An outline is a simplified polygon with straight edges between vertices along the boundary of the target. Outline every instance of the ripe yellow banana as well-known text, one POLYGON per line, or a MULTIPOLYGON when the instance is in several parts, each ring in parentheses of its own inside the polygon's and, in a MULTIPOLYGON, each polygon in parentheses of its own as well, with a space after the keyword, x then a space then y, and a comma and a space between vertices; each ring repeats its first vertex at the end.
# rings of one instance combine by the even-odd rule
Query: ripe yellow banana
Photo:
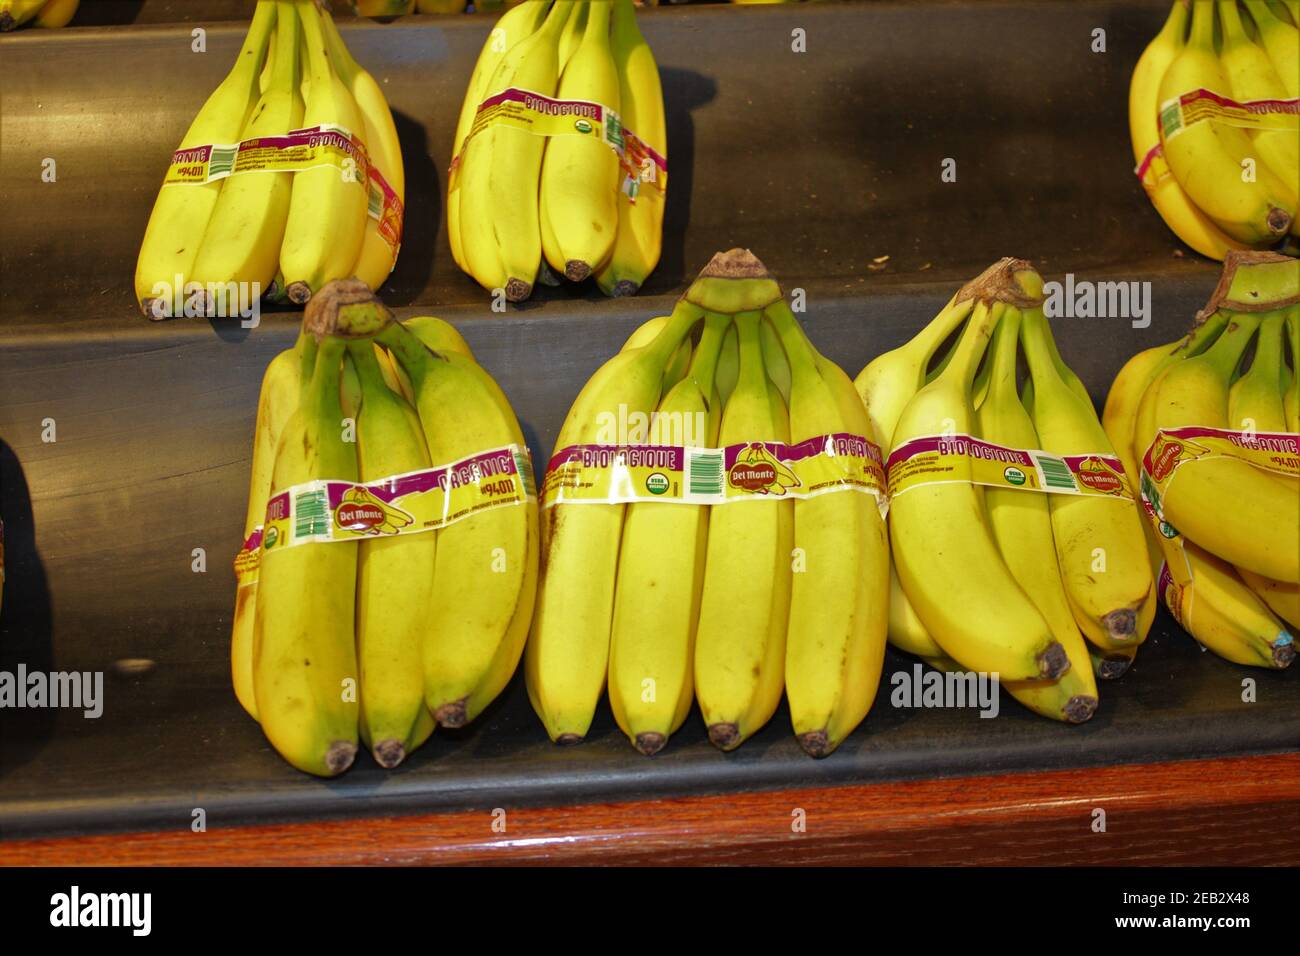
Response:
MULTIPOLYGON (((686 374, 692 360, 692 346, 689 338, 684 338, 673 358, 666 368, 662 390, 663 394, 667 394, 686 374)), ((621 351, 626 351, 648 345, 658 334, 669 320, 670 316, 657 316, 646 321, 633 332, 625 342, 621 351)), ((724 337, 734 336, 729 326, 724 337)), ((715 383, 717 378, 715 371, 715 383)))
MULTIPOLYGON (((889 543, 884 520, 874 497, 847 489, 794 501, 794 545, 801 562, 793 575, 785 660, 785 681, 794 731, 804 750, 815 758, 830 754, 865 717, 875 698, 881 674, 887 633, 890 570, 889 543)), ((790 440, 796 444, 815 437, 849 433, 879 444, 861 397, 843 371, 815 350, 783 299, 764 310, 781 340, 791 373, 789 416, 790 440)))
MULTIPOLYGON (((432 622, 436 537, 435 531, 362 540, 357 547, 356 621, 360 692, 360 732, 381 767, 396 767, 433 732, 434 722, 424 703, 423 646, 432 622)), ((357 450, 361 481, 368 483, 429 468, 430 460, 418 415, 402 396, 393 392, 386 383, 371 339, 360 339, 347 347, 359 380, 361 406, 355 417, 357 450)))
MULTIPOLYGON (((1183 463, 1162 496, 1164 520, 1200 546, 1231 563, 1285 583, 1300 582, 1300 554, 1296 548, 1295 529, 1300 526, 1300 499, 1294 479, 1267 472, 1243 461, 1221 456, 1210 456, 1183 463)), ((1239 313, 1232 316, 1229 328, 1207 351, 1171 366, 1148 388, 1135 436, 1135 450, 1144 451, 1153 441, 1157 428, 1174 428, 1192 425, 1223 429, 1232 427, 1228 420, 1228 381, 1260 320, 1260 314, 1239 313)))
POLYGON ((1300 98, 1300 32, 1295 25, 1276 15, 1264 0, 1243 0, 1254 22, 1259 41, 1266 50, 1288 98, 1300 98))
MULTIPOLYGON (((336 71, 356 102, 363 126, 358 132, 365 144, 370 161, 401 203, 405 203, 405 175, 400 143, 391 112, 381 87, 370 73, 360 66, 347 49, 328 11, 322 11, 324 29, 336 71)), ((395 267, 398 251, 384 234, 387 229, 396 232, 399 242, 401 223, 393 220, 385 225, 381 218, 368 214, 365 223, 365 232, 359 256, 350 273, 377 291, 395 267)), ((379 201, 383 191, 373 184, 370 189, 371 201, 379 201)), ((374 212, 382 218, 384 211, 381 204, 374 212)))
POLYGON ((561 74, 580 43, 585 31, 590 6, 591 2, 579 2, 575 6, 564 26, 559 39, 558 50, 559 63, 561 74))
MULTIPOLYGON (((894 560, 903 589, 930 634, 950 656, 972 671, 997 672, 1006 680, 1056 679, 1071 666, 1066 652, 1003 561, 985 515, 981 487, 961 481, 919 485, 892 498, 890 520, 894 560)), ((1010 275, 1028 265, 1018 260, 1002 260, 970 285, 980 296, 950 362, 934 380, 921 388, 905 407, 896 427, 893 442, 895 449, 914 438, 946 434, 971 434, 974 424, 969 389, 994 327, 1005 306, 993 297, 1011 294, 1010 275)))
MULTIPOLYGON (((618 227, 613 249, 608 262, 597 274, 597 283, 608 296, 634 295, 659 262, 662 244, 662 232, 666 203, 666 184, 652 157, 633 154, 629 156, 631 171, 624 176, 635 176, 635 201, 620 195, 617 201, 618 227)), ((633 0, 615 0, 611 41, 614 60, 620 81, 621 118, 623 125, 667 161, 667 135, 662 89, 657 63, 637 24, 633 0)))
MULTIPOLYGON (((312 543, 275 547, 273 541, 264 548, 257 591, 253 668, 257 715, 266 736, 278 752, 296 768, 321 776, 334 776, 349 768, 355 756, 357 737, 355 610, 357 547, 353 542, 312 543)), ((342 340, 328 335, 316 351, 314 369, 299 406, 285 426, 277 448, 273 482, 276 492, 316 479, 358 480, 355 446, 345 440, 340 392, 340 365, 345 345, 342 340)), ((316 509, 308 499, 292 504, 300 522, 311 522, 316 509)), ((327 504, 320 503, 319 519, 331 521, 327 504)))
MULTIPOLYGON (((495 24, 482 48, 471 76, 458 118, 452 153, 451 172, 448 177, 447 214, 448 239, 453 258, 462 271, 470 272, 463 250, 461 236, 459 195, 454 184, 462 159, 461 155, 465 140, 471 128, 481 102, 485 99, 489 82, 510 47, 535 31, 550 7, 549 0, 527 0, 505 13, 495 24)), ((435 12, 422 9, 422 13, 435 12)))
MULTIPOLYGON (((711 518, 694 662, 697 699, 712 742, 723 750, 732 750, 766 724, 779 704, 784 683, 786 637, 790 611, 794 533, 794 502, 755 495, 753 499, 715 507, 711 518)), ((765 374, 760 338, 761 312, 742 312, 735 317, 740 353, 739 381, 723 409, 718 441, 723 447, 750 442, 789 442, 789 421, 784 404, 765 374)))
POLYGON ((1176 178, 1192 200, 1224 231, 1242 243, 1267 246, 1288 232, 1295 210, 1286 186, 1264 163, 1254 163, 1254 181, 1247 181, 1246 162, 1257 154, 1246 130, 1213 120, 1174 125, 1163 114, 1168 103, 1186 93, 1202 89, 1225 96, 1230 88, 1214 50, 1215 3, 1210 0, 1194 0, 1190 39, 1169 64, 1160 83, 1159 96, 1162 112, 1161 135, 1165 156, 1176 178))
POLYGON ((1182 0, 1175 0, 1165 25, 1144 51, 1134 69, 1129 88, 1129 122, 1132 147, 1143 187, 1159 214, 1177 236, 1202 255, 1221 260, 1229 249, 1242 249, 1244 245, 1226 234, 1192 202, 1170 170, 1162 149, 1153 153, 1161 144, 1159 123, 1160 83, 1169 65, 1184 46, 1190 7, 1182 0))
MULTIPOLYGON (((610 257, 617 231, 619 162, 617 154, 604 142, 601 126, 585 118, 574 122, 586 126, 585 134, 556 135, 547 140, 540 179, 540 214, 548 223, 551 235, 543 231, 543 251, 550 266, 574 282, 582 281, 601 268, 610 257)), ((600 104, 617 115, 620 109, 619 77, 611 52, 609 30, 612 3, 600 2, 590 5, 582 39, 570 57, 559 82, 557 98, 600 104)))
MULTIPOLYGON (((788 404, 791 374, 786 357, 777 335, 770 323, 764 322, 761 327, 761 341, 767 375, 788 404)), ((738 375, 739 364, 738 340, 733 326, 727 333, 720 356, 715 379, 724 403, 734 389, 738 375)))
MULTIPOLYGON (((984 501, 990 524, 1001 555, 1012 574, 1044 618, 1069 657, 1072 667, 1049 691, 1050 711, 1047 716, 1075 724, 1088 720, 1096 710, 1098 695, 1091 663, 1062 581, 1048 493, 991 487, 984 489, 984 501)), ((987 397, 975 413, 979 437, 1006 447, 1024 449, 1039 448, 1039 437, 1017 391, 1017 358, 1021 313, 1009 307, 995 330, 992 343, 993 354, 985 365, 991 369, 987 397)))
MULTIPOLYGON (((431 613, 427 616, 423 677, 426 703, 440 725, 457 728, 473 720, 502 690, 516 670, 534 608, 538 561, 538 516, 535 496, 523 503, 481 510, 439 530, 431 613)), ((377 337, 409 376, 432 462, 447 465, 478 453, 512 444, 523 450, 526 445, 515 414, 495 381, 473 361, 456 351, 433 352, 400 323, 392 322, 377 337)))
MULTIPOLYGON (((542 256, 538 195, 545 138, 531 132, 498 124, 486 127, 462 145, 453 194, 447 202, 459 204, 457 216, 461 250, 468 272, 488 291, 502 289, 508 301, 519 302, 530 297, 542 256)), ((483 100, 509 88, 520 88, 545 96, 554 96, 558 80, 558 37, 573 8, 572 0, 557 0, 540 27, 508 48, 483 88, 483 100)))
MULTIPOLYGON (((304 304, 329 281, 349 277, 361 251, 365 236, 368 201, 365 161, 349 156, 338 164, 328 163, 293 173, 291 197, 280 254, 280 268, 287 282, 286 292, 293 303, 304 304)), ((322 14, 313 2, 297 4, 306 48, 309 80, 303 117, 304 129, 327 124, 339 125, 360 138, 366 130, 356 101, 333 67, 322 14)))
POLYGON ((1229 427, 1253 434, 1263 432, 1285 432, 1287 428, 1286 415, 1283 403, 1284 339, 1285 312, 1274 312, 1266 315, 1259 328, 1254 357, 1248 371, 1231 386, 1229 392, 1228 417, 1229 427))
MULTIPOLYGON (((1142 517, 1135 497, 1061 494, 1049 494, 1048 499, 1061 575, 1080 628, 1095 645, 1107 650, 1130 643, 1140 643, 1147 635, 1138 629, 1140 613, 1151 597, 1153 586, 1142 533, 1142 517)), ((1059 375, 1048 342, 1050 332, 1040 306, 1025 311, 1020 335, 1034 383, 1032 418, 1042 449, 1057 455, 1116 455, 1091 403, 1082 401, 1059 375)), ((1110 473, 1107 478, 1128 485, 1127 476, 1110 473)), ((1136 496, 1139 489, 1128 487, 1129 494, 1136 496)))
MULTIPOLYGON (((710 508, 706 505, 647 501, 628 504, 622 534, 609 652, 608 691, 614 718, 638 751, 650 756, 659 751, 685 720, 692 704, 694 647, 704 575, 710 508)), ((706 317, 703 334, 687 375, 667 392, 652 421, 648 445, 715 447, 722 404, 712 381, 722 339, 730 325, 730 317, 713 314, 706 317)))
MULTIPOLYGON (((278 270, 280 249, 289 210, 293 173, 261 170, 233 176, 223 185, 193 266, 193 280, 206 286, 233 283, 255 284, 259 290, 268 290, 278 270)), ((282 0, 276 3, 277 18, 272 75, 239 139, 244 140, 279 136, 302 127, 304 105, 299 92, 299 20, 293 4, 282 0)))
MULTIPOLYGON (((300 335, 297 345, 278 354, 269 364, 263 376, 259 398, 250 473, 249 493, 243 540, 247 542, 256 529, 263 525, 268 501, 272 490, 272 479, 279 439, 289 419, 297 409, 304 382, 309 381, 314 363, 314 342, 308 347, 306 337, 300 335)), ((232 680, 237 698, 248 714, 257 720, 253 667, 254 624, 258 583, 256 579, 238 584, 232 627, 231 654, 232 680)))
MULTIPOLYGON (((184 315, 185 288, 192 280, 192 269, 204 234, 217 203, 224 179, 199 185, 183 184, 164 185, 156 198, 138 256, 134 282, 136 296, 146 316, 157 318, 184 315)), ((234 68, 204 103, 182 140, 177 150, 189 150, 208 145, 236 143, 260 94, 258 80, 277 16, 274 3, 260 2, 234 68)))
POLYGON ((42 8, 46 0, 5 0, 0 6, 0 31, 11 31, 36 16, 42 8))
MULTIPOLYGON (((538 587, 537 605, 525 654, 525 671, 530 699, 553 742, 576 743, 586 735, 607 676, 611 620, 625 504, 585 503, 557 503, 541 511, 542 572, 538 587)), ((682 299, 659 334, 646 346, 618 353, 593 374, 574 401, 555 443, 556 454, 571 446, 603 442, 610 421, 627 420, 636 415, 649 416, 659 404, 666 368, 704 311, 682 299)))
POLYGON ((47 0, 40 8, 34 22, 35 26, 45 28, 61 28, 69 23, 77 11, 79 4, 79 0, 47 0))

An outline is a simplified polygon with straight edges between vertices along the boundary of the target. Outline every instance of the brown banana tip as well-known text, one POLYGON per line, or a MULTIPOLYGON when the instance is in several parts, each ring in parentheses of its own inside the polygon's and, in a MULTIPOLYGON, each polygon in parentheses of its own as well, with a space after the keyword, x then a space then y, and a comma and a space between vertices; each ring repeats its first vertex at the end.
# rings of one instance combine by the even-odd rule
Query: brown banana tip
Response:
POLYGON ((634 744, 639 752, 647 756, 652 756, 662 750, 667 742, 667 736, 661 733, 653 732, 647 732, 636 734, 634 744))
POLYGON ((373 749, 373 755, 380 766, 386 769, 391 769, 396 767, 405 759, 406 753, 403 745, 399 740, 389 739, 377 743, 373 749))
POLYGON ((1104 657, 1098 662, 1096 670, 1098 677, 1104 680, 1114 680, 1123 676, 1128 670, 1132 663, 1132 658, 1120 656, 1104 657))
POLYGON ((505 287, 505 294, 508 301, 513 302, 521 302, 526 300, 531 296, 533 288, 532 283, 516 278, 510 278, 505 287))
POLYGON ((325 758, 325 765, 332 775, 340 774, 349 768, 355 759, 357 748, 354 742, 347 741, 336 741, 329 746, 325 758))
POLYGON ((614 285, 611 296, 616 298, 621 297, 634 296, 639 290, 639 284, 631 280, 620 280, 614 285))
POLYGON ((308 283, 301 281, 296 281, 287 285, 286 294, 290 301, 298 305, 306 305, 312 298, 312 292, 308 283))
POLYGON ((1284 209, 1277 207, 1272 207, 1266 218, 1266 222, 1269 229, 1274 235, 1279 236, 1286 234, 1290 228, 1292 220, 1291 214, 1284 209))
POLYGON ((798 735, 797 739, 803 750, 810 756, 817 758, 825 757, 833 750, 829 736, 825 730, 818 730, 798 735))
POLYGON ((0 32, 7 32, 15 29, 15 22, 10 12, 6 11, 0 14, 0 32))
POLYGON ((1129 641, 1136 637, 1137 614, 1133 609, 1120 609, 1110 612, 1102 617, 1102 623, 1110 637, 1117 642, 1129 641))
POLYGON ((142 300, 140 304, 143 315, 153 321, 159 321, 166 318, 156 307, 162 299, 155 297, 142 300))
POLYGON ((579 282, 583 281, 591 275, 591 266, 583 260, 568 260, 565 265, 564 273, 566 278, 574 282, 579 282))
POLYGON ((1070 661, 1062 645, 1058 642, 1054 642, 1037 656, 1036 660, 1038 664, 1040 676, 1045 679, 1054 680, 1065 674, 1071 667, 1070 661))
POLYGON ((739 744, 740 738, 738 726, 734 723, 719 723, 708 726, 708 735, 711 742, 722 750, 730 750, 739 744))
POLYGON ((554 741, 557 745, 564 746, 569 746, 578 744, 584 741, 584 736, 571 732, 563 733, 556 737, 554 741))
POLYGON ((716 278, 735 279, 768 278, 769 274, 765 266, 750 250, 741 248, 733 249, 715 254, 709 262, 699 274, 699 278, 716 278))
POLYGON ((1092 696, 1084 695, 1075 695, 1068 700, 1063 709, 1063 715, 1066 721, 1072 724, 1079 724, 1087 721, 1093 717, 1098 705, 1098 699, 1092 696))
POLYGON ((434 713, 434 718, 439 725, 445 728, 461 728, 467 723, 467 715, 466 698, 461 698, 438 707, 434 713))
POLYGON ((1296 657, 1296 650, 1294 642, 1288 634, 1284 638, 1280 638, 1272 645, 1272 662, 1274 667, 1278 669, 1284 669, 1290 666, 1296 657))
POLYGON ((1022 308, 1034 308, 1043 302, 1042 294, 1031 295, 1025 290, 1021 280, 1017 278, 1017 273, 1036 272, 1030 260, 1009 257, 1004 257, 987 268, 978 276, 966 283, 958 292, 955 301, 962 302, 972 298, 992 302, 1003 302, 1022 308))

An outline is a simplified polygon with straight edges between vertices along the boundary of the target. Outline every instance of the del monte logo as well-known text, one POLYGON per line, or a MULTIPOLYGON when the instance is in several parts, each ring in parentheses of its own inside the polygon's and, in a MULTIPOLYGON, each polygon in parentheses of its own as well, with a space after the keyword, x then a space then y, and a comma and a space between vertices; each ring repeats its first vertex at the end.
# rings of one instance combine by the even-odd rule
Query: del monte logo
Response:
POLYGON ((774 456, 763 443, 753 443, 740 451, 735 462, 728 471, 728 482, 731 486, 750 493, 760 494, 785 495, 786 489, 801 485, 800 479, 783 463, 774 456))
POLYGON ((1157 449, 1153 457, 1151 472, 1152 477, 1158 481, 1163 479, 1168 475, 1182 455, 1183 447, 1180 442, 1168 440, 1157 449))
POLYGON ((1077 475, 1079 481, 1091 489, 1104 493, 1113 494, 1121 492, 1124 487, 1124 481, 1113 469, 1100 459, 1095 457, 1090 457, 1081 462, 1077 475))

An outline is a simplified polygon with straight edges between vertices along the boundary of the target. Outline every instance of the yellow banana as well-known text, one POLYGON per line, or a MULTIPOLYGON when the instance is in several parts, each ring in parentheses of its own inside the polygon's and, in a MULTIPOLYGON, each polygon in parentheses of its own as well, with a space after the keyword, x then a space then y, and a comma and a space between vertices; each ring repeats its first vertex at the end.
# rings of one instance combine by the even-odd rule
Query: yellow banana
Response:
MULTIPOLYGON (((370 73, 360 66, 347 49, 329 13, 323 10, 323 25, 335 69, 355 101, 364 127, 358 131, 366 147, 370 163, 395 194, 399 203, 405 203, 405 175, 400 143, 391 112, 381 87, 370 73)), ((359 256, 350 273, 377 291, 395 267, 403 222, 392 214, 386 222, 381 188, 373 181, 369 187, 372 206, 365 221, 365 232, 359 256)))
MULTIPOLYGON (((257 591, 253 667, 257 715, 266 736, 279 753, 296 768, 321 776, 335 776, 350 767, 356 752, 358 709, 355 692, 358 675, 355 642, 356 543, 346 541, 275 547, 275 542, 265 542, 257 591)), ((277 492, 317 479, 358 480, 355 446, 344 440, 339 368, 345 346, 342 340, 328 335, 317 349, 313 371, 299 407, 286 424, 276 451, 273 486, 277 492)), ((293 502, 294 515, 309 515, 307 501, 293 502)), ((327 502, 321 504, 323 520, 331 520, 327 502)))
MULTIPOLYGON (((612 120, 605 116, 595 123, 584 117, 574 121, 579 133, 552 136, 547 142, 540 175, 540 213, 549 224, 553 245, 543 231, 543 251, 550 267, 578 283, 602 267, 611 255, 617 230, 619 161, 616 153, 604 142, 604 128, 612 120)), ((600 104, 615 115, 620 111, 619 76, 611 53, 609 31, 611 3, 599 1, 589 7, 583 38, 571 56, 559 81, 557 98, 600 104)))
POLYGON ((6 0, 6 2, 0 5, 0 32, 13 30, 35 17, 41 10, 47 0, 6 0))
MULTIPOLYGON (((291 197, 280 253, 280 268, 287 282, 286 290, 290 300, 301 306, 329 281, 349 277, 364 243, 368 201, 365 159, 348 156, 337 165, 328 163, 293 173, 291 197)), ((333 68, 323 16, 314 3, 297 4, 307 52, 309 82, 303 117, 304 129, 329 124, 339 125, 358 138, 366 131, 356 100, 333 68)))
POLYGON ((1283 402, 1284 346, 1284 326, 1287 314, 1277 312, 1267 314, 1260 326, 1256 342, 1255 355, 1248 371, 1230 387, 1228 407, 1229 427, 1251 433, 1285 432, 1287 428, 1286 414, 1283 402))
POLYGON ((1243 0, 1254 22, 1259 41, 1266 50, 1288 99, 1300 97, 1300 32, 1295 25, 1276 15, 1264 0, 1243 0))
MULTIPOLYGON (((134 282, 136 296, 146 316, 154 319, 183 315, 195 259, 225 181, 219 180, 200 185, 184 184, 163 185, 155 201, 138 256, 134 282)), ((229 145, 237 141, 260 94, 258 80, 277 16, 274 3, 260 2, 235 66, 204 104, 179 144, 178 150, 191 150, 210 145, 229 145)))
MULTIPOLYGON (((434 722, 424 703, 423 644, 432 620, 436 539, 433 531, 362 540, 358 545, 356 595, 357 654, 360 684, 360 732, 381 767, 396 767, 433 732, 434 722)), ((418 416, 412 407, 386 384, 371 339, 361 339, 348 346, 359 379, 361 406, 355 416, 357 449, 361 481, 368 483, 429 468, 430 460, 418 416)), ((391 534, 411 523, 411 517, 404 515, 397 522, 390 519, 376 529, 391 534)), ((381 498, 372 503, 385 513, 391 509, 381 498)))
MULTIPOLYGON (((647 501, 628 504, 622 535, 610 641, 608 683, 609 698, 616 721, 637 750, 649 756, 659 751, 687 717, 692 703, 695 632, 703 583, 710 508, 706 505, 647 501)), ((722 338, 730 325, 730 317, 708 315, 697 351, 686 376, 667 393, 652 420, 648 444, 713 448, 716 443, 721 404, 712 380, 722 338)))
MULTIPOLYGON (((222 188, 193 267, 193 280, 207 286, 241 283, 255 284, 258 290, 269 289, 278 269, 280 248, 289 211, 293 174, 288 172, 260 171, 231 176, 222 188)), ((299 21, 292 3, 276 2, 277 18, 272 75, 241 135, 241 140, 281 136, 302 126, 304 105, 299 92, 299 21)))
POLYGON ((590 2, 578 2, 575 6, 564 26, 559 39, 558 50, 559 63, 561 74, 582 39, 587 21, 590 2))
MULTIPOLYGON (((790 610, 794 532, 793 501, 756 497, 715 507, 711 518, 694 660, 696 696, 712 742, 724 751, 734 749, 769 721, 780 701, 784 681, 786 638, 790 610)), ((718 442, 723 447, 754 441, 789 442, 789 423, 784 403, 765 375, 759 331, 761 313, 744 311, 735 317, 740 353, 739 382, 723 409, 718 442)))
POLYGON ((40 8, 34 22, 35 26, 45 28, 60 28, 67 25, 73 18, 79 6, 79 0, 47 0, 40 8))
MULTIPOLYGON (((628 168, 623 171, 625 192, 635 187, 634 200, 623 194, 617 198, 618 228, 609 262, 597 272, 597 283, 608 296, 635 295, 658 262, 661 254, 663 222, 666 204, 666 174, 658 168, 653 157, 638 150, 628 153, 628 168)), ((662 88, 657 63, 637 24, 632 0, 615 0, 611 44, 620 83, 621 118, 623 126, 667 162, 667 135, 662 88)))
MULTIPOLYGON (((662 393, 666 394, 685 376, 692 360, 692 346, 689 338, 684 338, 665 371, 662 393)), ((625 342, 621 351, 626 351, 649 344, 658 334, 669 320, 670 316, 657 316, 646 321, 633 332, 625 342)), ((733 334, 729 326, 726 335, 730 338, 733 334)))
MULTIPOLYGON (((793 575, 785 663, 785 681, 794 731, 804 750, 814 757, 828 756, 864 718, 874 702, 881 674, 887 632, 890 570, 889 545, 885 523, 874 497, 847 489, 794 501, 794 544, 802 563, 793 575)), ((861 397, 843 371, 815 350, 783 299, 764 311, 779 336, 790 371, 789 429, 794 444, 822 436, 849 433, 879 444, 861 397)))
MULTIPOLYGON (((489 291, 501 289, 508 300, 516 303, 530 297, 542 254, 538 197, 545 137, 499 124, 486 127, 464 143, 449 203, 459 203, 457 218, 462 256, 472 277, 489 291)), ((543 96, 554 96, 558 80, 558 38, 572 10, 572 0, 559 0, 551 8, 541 26, 508 49, 484 87, 483 100, 509 88, 521 88, 543 96)))
MULTIPOLYGON (((1285 185, 1265 164, 1255 164, 1255 180, 1247 181, 1244 163, 1255 155, 1255 147, 1246 130, 1213 120, 1175 124, 1167 117, 1162 119, 1161 137, 1165 156, 1175 176, 1193 202, 1225 232, 1242 243, 1268 245, 1288 232, 1295 210, 1285 185)), ((1186 93, 1202 89, 1225 96, 1230 88, 1216 57, 1214 46, 1215 3, 1210 0, 1194 0, 1190 39, 1169 64, 1160 83, 1159 93, 1162 115, 1169 112, 1167 104, 1186 93)))
MULTIPOLYGON (((617 566, 625 508, 622 504, 590 503, 558 503, 541 512, 542 572, 538 587, 537 606, 525 654, 525 672, 530 699, 553 742, 574 743, 585 737, 606 679, 617 566)), ((682 299, 657 337, 646 346, 618 353, 593 374, 571 406, 555 445, 555 454, 575 445, 611 442, 607 434, 610 421, 635 415, 649 416, 659 403, 667 364, 704 312, 682 299)))

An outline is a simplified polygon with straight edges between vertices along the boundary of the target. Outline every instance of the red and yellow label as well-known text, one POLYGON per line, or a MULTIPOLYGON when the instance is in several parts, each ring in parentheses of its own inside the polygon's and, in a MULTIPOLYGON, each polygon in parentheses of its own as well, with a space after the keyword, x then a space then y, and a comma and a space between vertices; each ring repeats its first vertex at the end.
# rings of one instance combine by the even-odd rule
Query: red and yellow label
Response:
POLYGON ((1159 111, 1159 119, 1162 139, 1168 140, 1196 123, 1210 121, 1253 130, 1300 130, 1300 99, 1274 99, 1240 102, 1202 88, 1184 93, 1161 104, 1159 111))

